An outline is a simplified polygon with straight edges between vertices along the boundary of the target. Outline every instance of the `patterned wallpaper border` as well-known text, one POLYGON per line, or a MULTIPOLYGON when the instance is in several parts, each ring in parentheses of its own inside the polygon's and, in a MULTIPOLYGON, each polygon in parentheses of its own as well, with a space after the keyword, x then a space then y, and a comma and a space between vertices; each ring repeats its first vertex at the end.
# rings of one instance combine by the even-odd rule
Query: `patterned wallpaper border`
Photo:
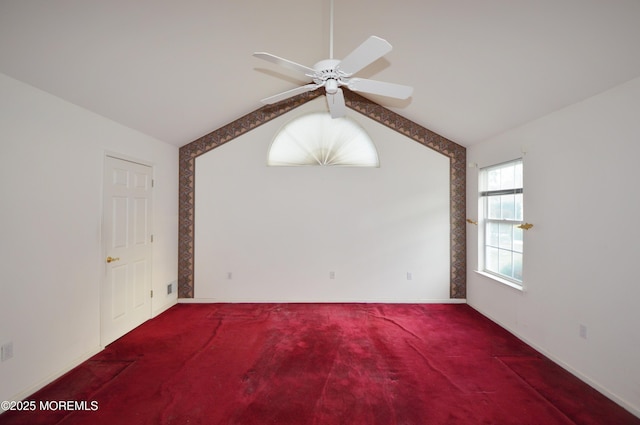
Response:
MULTIPOLYGON (((227 125, 204 136, 180 148, 179 155, 179 238, 178 261, 178 297, 183 298, 194 298, 194 292, 195 187, 195 163, 197 157, 218 147, 324 94, 319 90, 299 95, 273 105, 268 105, 254 111, 227 125)), ((345 102, 348 107, 404 135, 409 138, 450 158, 450 298, 466 298, 466 206, 465 202, 466 188, 466 152, 465 148, 347 89, 344 88, 345 102)))

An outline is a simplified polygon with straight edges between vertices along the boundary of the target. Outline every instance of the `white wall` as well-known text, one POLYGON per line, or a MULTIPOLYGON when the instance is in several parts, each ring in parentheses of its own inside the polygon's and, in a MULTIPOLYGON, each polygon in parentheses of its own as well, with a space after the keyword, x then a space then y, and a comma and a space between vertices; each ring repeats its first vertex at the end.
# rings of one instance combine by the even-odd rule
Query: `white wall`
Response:
MULTIPOLYGON (((482 167, 521 156, 524 146, 524 219, 535 226, 525 234, 524 292, 507 287, 477 274, 477 232, 468 232, 468 303, 507 328, 636 414, 640 416, 640 281, 637 268, 640 250, 640 196, 638 170, 640 149, 640 79, 636 79, 611 90, 491 139, 468 150, 468 161, 477 163, 482 167), (587 327, 586 339, 579 335, 580 324, 587 327)), ((468 169, 468 215, 478 217, 477 170, 468 169)))
POLYGON ((0 212, 0 344, 13 342, 14 357, 0 364, 0 400, 20 399, 99 350, 100 286, 104 270, 101 234, 103 160, 106 151, 152 163, 155 175, 154 209, 153 284, 154 288, 153 313, 157 314, 176 302, 175 295, 166 297, 166 284, 177 279, 177 181, 178 151, 176 147, 160 142, 0 74, 0 190, 2 206, 0 212))
POLYGON ((196 159, 195 300, 246 301, 330 302, 334 301, 395 302, 447 301, 449 297, 449 159, 355 112, 348 114, 364 127, 377 147, 381 164, 380 168, 318 167, 266 167, 266 161, 269 145, 280 127, 301 114, 326 108, 325 98, 321 97, 196 159), (335 279, 330 279, 330 271, 335 272, 335 279), (407 272, 412 273, 412 280, 407 280, 407 272))

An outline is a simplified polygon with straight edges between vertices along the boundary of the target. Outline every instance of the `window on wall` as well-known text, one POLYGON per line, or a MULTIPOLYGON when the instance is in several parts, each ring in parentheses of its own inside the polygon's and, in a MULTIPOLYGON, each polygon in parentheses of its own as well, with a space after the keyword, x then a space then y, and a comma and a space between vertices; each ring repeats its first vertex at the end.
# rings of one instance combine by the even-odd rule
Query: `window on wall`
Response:
POLYGON ((347 117, 334 119, 327 112, 317 112, 304 115, 293 120, 283 126, 274 139, 270 148, 267 162, 269 166, 340 166, 363 167, 379 167, 379 161, 377 151, 371 139, 362 127, 353 120, 347 117))
POLYGON ((481 219, 483 246, 481 262, 481 266, 484 272, 500 277, 518 285, 522 285, 523 255, 523 230, 517 226, 523 224, 523 164, 521 159, 481 169, 480 176, 481 219))

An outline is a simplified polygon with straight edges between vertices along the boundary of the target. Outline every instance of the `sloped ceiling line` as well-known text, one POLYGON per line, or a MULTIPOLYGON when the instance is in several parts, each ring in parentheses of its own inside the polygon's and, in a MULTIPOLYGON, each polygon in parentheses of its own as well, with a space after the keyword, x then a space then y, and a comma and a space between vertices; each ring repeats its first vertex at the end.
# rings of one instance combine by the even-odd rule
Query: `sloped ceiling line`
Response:
MULTIPOLYGON (((299 95, 273 105, 267 105, 251 113, 180 148, 179 167, 179 239, 178 262, 178 297, 183 298, 194 298, 195 191, 195 161, 197 157, 214 149, 292 110, 321 95, 322 91, 313 91, 299 95)), ((344 88, 345 102, 348 107, 450 158, 450 298, 466 298, 466 232, 465 219, 466 207, 465 203, 466 181, 466 152, 465 148, 371 101, 344 88)))

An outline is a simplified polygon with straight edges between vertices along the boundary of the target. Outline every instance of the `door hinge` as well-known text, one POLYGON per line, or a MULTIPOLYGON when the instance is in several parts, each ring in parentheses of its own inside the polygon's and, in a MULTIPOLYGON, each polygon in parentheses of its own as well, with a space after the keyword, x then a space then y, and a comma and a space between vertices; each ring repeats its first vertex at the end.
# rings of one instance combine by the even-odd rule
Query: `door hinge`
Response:
POLYGON ((151 186, 153 189, 155 185, 155 181, 153 178, 151 181, 151 186))
POLYGON ((150 241, 152 244, 154 240, 154 236, 152 233, 150 236, 150 241))
POLYGON ((151 290, 150 293, 150 297, 153 298, 153 290, 151 290))

